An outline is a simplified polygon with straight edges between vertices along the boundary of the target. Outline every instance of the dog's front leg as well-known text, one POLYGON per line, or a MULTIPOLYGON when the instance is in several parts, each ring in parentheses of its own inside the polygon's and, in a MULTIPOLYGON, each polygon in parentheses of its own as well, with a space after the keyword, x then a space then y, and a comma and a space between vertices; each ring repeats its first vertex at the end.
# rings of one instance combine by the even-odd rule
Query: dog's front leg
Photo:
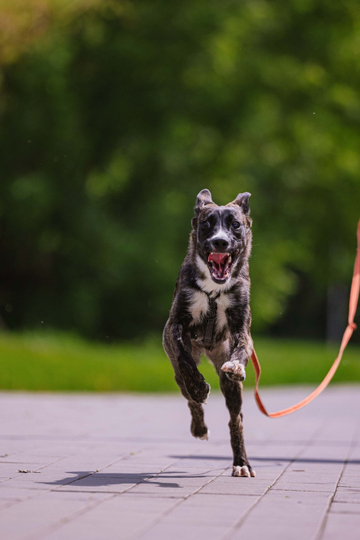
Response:
POLYGON ((205 380, 203 376, 198 370, 194 359, 191 352, 191 339, 184 334, 182 324, 175 323, 166 325, 164 333, 164 348, 173 366, 175 373, 175 379, 185 397, 190 401, 200 404, 205 403, 210 391, 210 385, 205 380))
POLYGON ((230 359, 222 365, 221 369, 231 380, 238 381, 244 381, 246 377, 245 369, 247 365, 249 359, 252 353, 253 347, 253 343, 250 335, 242 335, 244 336, 239 336, 235 339, 235 343, 231 351, 230 359))
POLYGON ((210 386, 205 382, 203 376, 197 371, 196 362, 200 357, 200 350, 195 360, 190 352, 186 350, 182 337, 182 327, 179 325, 172 325, 169 321, 165 327, 163 337, 163 346, 173 366, 175 373, 175 380, 178 385, 183 396, 187 399, 192 418, 191 427, 191 433, 196 438, 208 440, 209 436, 209 432, 204 420, 204 412, 201 403, 205 402, 210 390, 210 386))

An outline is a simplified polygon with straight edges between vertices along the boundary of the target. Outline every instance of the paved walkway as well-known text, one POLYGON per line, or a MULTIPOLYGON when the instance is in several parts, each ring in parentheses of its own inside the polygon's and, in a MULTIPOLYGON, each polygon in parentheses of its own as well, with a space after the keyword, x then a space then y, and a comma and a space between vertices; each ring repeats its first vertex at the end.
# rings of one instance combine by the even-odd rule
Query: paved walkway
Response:
MULTIPOLYGON (((329 540, 342 538, 358 540, 360 532, 360 386, 332 386, 310 406, 292 416, 276 420, 267 419, 258 412, 251 393, 245 393, 244 420, 248 455, 258 477, 254 478, 231 478, 231 456, 227 424, 228 418, 222 395, 212 393, 206 408, 206 419, 211 431, 210 442, 194 440, 189 433, 189 412, 182 396, 0 393, 0 540, 178 540, 264 540, 329 540)), ((263 390, 262 395, 269 410, 287 406, 304 396, 308 388, 263 390)))

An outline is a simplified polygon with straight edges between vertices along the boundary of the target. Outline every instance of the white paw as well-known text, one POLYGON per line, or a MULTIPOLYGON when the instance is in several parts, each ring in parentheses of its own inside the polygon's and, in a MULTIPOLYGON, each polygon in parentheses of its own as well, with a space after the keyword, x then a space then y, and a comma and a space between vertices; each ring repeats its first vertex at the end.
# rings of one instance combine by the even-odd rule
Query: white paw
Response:
POLYGON ((232 476, 235 477, 255 477, 255 471, 251 470, 251 472, 247 466, 233 466, 232 476))
POLYGON ((223 364, 221 368, 222 371, 226 373, 232 374, 239 378, 241 380, 245 380, 246 376, 245 368, 244 367, 240 362, 235 360, 233 361, 230 360, 223 364))
POLYGON ((210 433, 209 429, 206 434, 205 434, 201 437, 198 438, 201 440, 209 440, 210 433))

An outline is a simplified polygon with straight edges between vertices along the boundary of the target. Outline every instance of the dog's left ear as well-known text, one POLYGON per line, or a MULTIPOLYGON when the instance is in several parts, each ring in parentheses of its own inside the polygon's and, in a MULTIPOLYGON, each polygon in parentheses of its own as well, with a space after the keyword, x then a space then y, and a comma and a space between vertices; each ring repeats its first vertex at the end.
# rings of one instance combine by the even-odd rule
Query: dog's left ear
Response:
POLYGON ((243 193, 239 193, 233 203, 239 205, 242 210, 244 214, 248 216, 250 213, 249 203, 249 199, 251 195, 248 191, 243 193))

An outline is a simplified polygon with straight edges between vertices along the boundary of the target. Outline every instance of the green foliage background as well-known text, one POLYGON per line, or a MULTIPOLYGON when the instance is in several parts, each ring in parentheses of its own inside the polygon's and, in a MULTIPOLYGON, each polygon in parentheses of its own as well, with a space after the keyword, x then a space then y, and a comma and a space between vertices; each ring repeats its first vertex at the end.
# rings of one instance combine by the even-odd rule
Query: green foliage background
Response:
POLYGON ((176 276, 185 253, 195 197, 200 188, 209 187, 216 203, 227 203, 242 191, 251 191, 254 243, 251 262, 253 327, 257 331, 269 329, 287 313, 289 298, 296 294, 294 310, 301 310, 319 336, 324 326, 323 314, 327 288, 332 283, 349 283, 355 252, 355 231, 360 212, 360 69, 360 12, 357 0, 188 0, 90 1, 29 0, 25 3, 5 0, 0 8, 3 29, 0 53, 1 82, 0 111, 0 258, 0 306, 4 324, 11 328, 53 327, 71 329, 95 338, 127 339, 159 331, 166 319, 176 276))

